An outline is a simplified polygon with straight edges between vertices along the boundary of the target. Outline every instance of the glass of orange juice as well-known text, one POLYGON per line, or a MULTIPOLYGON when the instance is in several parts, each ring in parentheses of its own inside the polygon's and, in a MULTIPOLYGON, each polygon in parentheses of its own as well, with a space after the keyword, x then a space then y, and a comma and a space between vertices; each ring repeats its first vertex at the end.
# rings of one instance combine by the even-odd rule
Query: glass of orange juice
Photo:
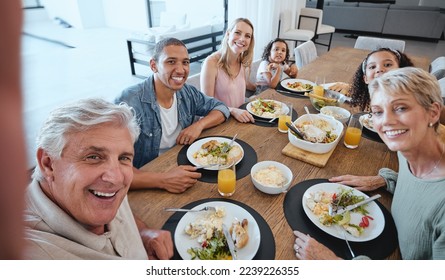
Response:
POLYGON ((361 123, 359 119, 360 116, 356 114, 357 115, 352 115, 349 121, 348 126, 345 133, 344 140, 344 145, 348 148, 353 149, 357 148, 359 144, 361 139, 362 129, 363 128, 361 123))
POLYGON ((292 123, 292 113, 293 107, 292 103, 288 102, 283 102, 283 106, 278 118, 278 128, 279 132, 286 133, 287 133, 288 129, 287 125, 286 127, 286 122, 292 123), (287 108, 287 109, 285 108, 286 106, 287 108))
POLYGON ((324 82, 324 78, 322 78, 316 77, 315 85, 313 87, 313 91, 314 95, 320 96, 324 96, 324 88, 323 86, 324 82))
POLYGON ((232 165, 232 166, 224 168, 218 170, 218 180, 217 178, 218 191, 222 196, 227 197, 228 197, 234 194, 236 185, 236 171, 235 164, 232 165))

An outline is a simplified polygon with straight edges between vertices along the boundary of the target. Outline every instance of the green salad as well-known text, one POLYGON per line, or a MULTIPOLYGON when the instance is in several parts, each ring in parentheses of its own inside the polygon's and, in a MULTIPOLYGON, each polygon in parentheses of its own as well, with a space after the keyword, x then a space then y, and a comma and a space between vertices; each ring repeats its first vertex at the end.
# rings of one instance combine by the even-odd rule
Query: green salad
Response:
POLYGON ((202 242, 201 247, 188 248, 187 252, 191 255, 192 260, 198 259, 203 260, 228 260, 232 259, 232 257, 228 247, 226 239, 224 235, 221 230, 213 230, 213 236, 209 239, 202 242))

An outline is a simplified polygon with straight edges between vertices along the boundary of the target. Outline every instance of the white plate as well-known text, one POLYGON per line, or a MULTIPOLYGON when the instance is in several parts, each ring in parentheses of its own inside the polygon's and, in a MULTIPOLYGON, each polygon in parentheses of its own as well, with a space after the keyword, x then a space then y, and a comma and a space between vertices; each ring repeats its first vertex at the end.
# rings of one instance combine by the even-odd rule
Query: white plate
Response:
POLYGON ((360 116, 359 120, 362 125, 362 126, 371 131, 377 133, 377 132, 372 126, 372 122, 369 114, 365 113, 364 115, 360 116))
MULTIPOLYGON (((230 143, 231 139, 226 138, 222 137, 207 137, 194 142, 193 144, 188 147, 186 154, 188 159, 193 165, 197 166, 201 166, 201 165, 193 156, 193 154, 200 150, 202 145, 207 142, 213 140, 215 140, 221 143, 225 142, 230 143)), ((244 155, 244 151, 241 145, 236 142, 236 139, 233 144, 234 145, 238 146, 241 150, 243 155, 235 164, 237 164, 243 159, 244 155)), ((212 166, 214 167, 205 168, 203 169, 210 170, 217 170, 220 168, 217 166, 212 166)))
MULTIPOLYGON (((339 192, 340 187, 353 190, 353 195, 363 196, 367 199, 369 196, 353 188, 336 183, 321 183, 312 186, 305 192, 302 199, 303 209, 310 220, 320 229, 333 236, 340 239, 344 239, 342 232, 334 226, 326 226, 320 223, 319 219, 309 208, 306 204, 306 201, 310 194, 319 191, 324 191, 332 193, 339 192)), ((383 213, 377 204, 373 201, 368 203, 366 208, 370 214, 367 214, 375 220, 370 220, 369 227, 365 228, 365 229, 361 236, 357 237, 348 234, 348 241, 363 242, 377 238, 382 232, 385 225, 385 221, 383 213)), ((351 223, 356 224, 360 223, 362 216, 360 213, 351 212, 351 223)))
MULTIPOLYGON (((258 224, 252 215, 242 207, 232 203, 220 201, 201 203, 192 209, 200 209, 205 206, 224 207, 225 209, 226 215, 223 219, 223 223, 229 227, 235 219, 241 220, 246 219, 248 220, 248 228, 249 240, 246 246, 241 249, 237 249, 237 256, 239 260, 250 260, 254 258, 259 248, 261 236, 258 224)), ((192 239, 184 230, 187 225, 195 221, 204 212, 187 212, 178 223, 174 235, 174 240, 177 251, 183 260, 190 260, 191 257, 187 250, 193 247, 200 247, 196 239, 192 239)))
POLYGON ((306 84, 309 84, 313 86, 316 84, 312 82, 307 80, 299 79, 286 79, 281 81, 281 86, 288 90, 295 92, 308 92, 312 90, 298 90, 291 88, 286 84, 290 83, 299 82, 306 84))
MULTIPOLYGON (((261 116, 253 112, 252 107, 254 103, 258 102, 258 100, 256 100, 249 102, 246 106, 246 110, 253 115, 261 118, 268 119, 273 119, 278 117, 278 115, 276 115, 273 117, 269 117, 261 116)), ((267 99, 263 99, 263 101, 267 102, 272 101, 276 104, 281 104, 281 107, 284 114, 287 114, 289 111, 289 107, 285 104, 281 102, 275 100, 267 99)))

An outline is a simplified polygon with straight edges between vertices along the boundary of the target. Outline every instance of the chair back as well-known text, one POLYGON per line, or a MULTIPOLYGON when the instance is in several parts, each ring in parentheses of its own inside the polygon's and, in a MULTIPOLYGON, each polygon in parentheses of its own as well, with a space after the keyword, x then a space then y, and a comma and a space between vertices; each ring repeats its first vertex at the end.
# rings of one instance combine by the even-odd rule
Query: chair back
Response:
POLYGON ((439 80, 445 77, 445 56, 442 56, 437 58, 432 61, 429 67, 429 72, 435 76, 439 80))
POLYGON ((317 58, 317 50, 313 41, 308 41, 299 45, 294 49, 295 61, 298 68, 300 69, 305 65, 311 62, 317 58))
POLYGON ((200 88, 200 73, 198 73, 196 74, 188 77, 188 78, 186 83, 192 85, 198 89, 198 90, 202 90, 200 88))
POLYGON ((256 83, 256 79, 259 66, 262 60, 260 59, 253 61, 250 67, 250 76, 249 78, 251 82, 255 84, 256 83))
POLYGON ((279 24, 278 37, 281 33, 282 34, 291 29, 293 29, 292 26, 292 17, 290 11, 284 11, 280 13, 280 20, 279 24))
POLYGON ((355 48, 359 49, 372 50, 370 51, 376 50, 380 48, 389 48, 397 50, 401 52, 404 52, 405 48, 405 41, 402 40, 388 39, 372 37, 359 36, 356 40, 354 47, 355 48))
POLYGON ((444 103, 445 101, 445 78, 441 78, 438 82, 439 82, 439 85, 441 90, 441 94, 444 99, 444 103))
POLYGON ((320 29, 322 22, 323 11, 321 9, 309 8, 301 8, 300 13, 298 27, 300 29, 310 30, 314 31, 315 34, 318 34, 317 30, 321 30, 320 29))

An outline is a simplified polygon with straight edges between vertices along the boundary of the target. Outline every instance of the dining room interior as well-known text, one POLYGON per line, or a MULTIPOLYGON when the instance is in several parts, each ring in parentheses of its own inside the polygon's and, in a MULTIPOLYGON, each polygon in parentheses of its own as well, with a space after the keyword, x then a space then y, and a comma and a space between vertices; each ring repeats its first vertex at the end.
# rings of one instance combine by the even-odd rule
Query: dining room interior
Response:
MULTIPOLYGON (((118 1, 65 1, 77 6, 77 11, 88 11, 74 19, 72 14, 63 18, 67 7, 53 6, 57 1, 23 1, 22 70, 23 110, 29 169, 35 165, 35 139, 41 125, 51 110, 65 103, 88 97, 101 97, 111 102, 126 88, 143 80, 131 74, 126 40, 130 37, 139 36, 151 28, 160 28, 162 11, 179 14, 186 10, 192 10, 190 18, 193 22, 182 23, 194 26, 202 24, 198 19, 203 12, 198 7, 210 10, 207 0, 182 1, 140 0, 125 1, 125 5, 118 1)), ((295 150, 286 134, 279 133, 275 124, 260 123, 247 125, 247 129, 234 120, 204 133, 203 138, 218 135, 229 139, 238 132, 238 141, 246 154, 253 156, 238 166, 237 190, 231 198, 236 199, 235 208, 244 207, 243 213, 256 221, 258 234, 263 238, 261 242, 255 239, 256 252, 249 258, 262 259, 293 259, 294 253, 291 245, 294 237, 288 227, 299 228, 298 222, 303 222, 303 230, 314 231, 314 236, 321 236, 305 219, 302 213, 295 213, 290 205, 301 205, 301 195, 311 186, 307 183, 327 183, 322 178, 328 178, 342 172, 357 172, 364 175, 384 165, 397 168, 397 159, 372 132, 366 131, 358 150, 349 150, 341 143, 323 156, 295 150), (286 198, 286 192, 275 195, 268 195, 257 190, 253 185, 249 172, 255 161, 266 161, 269 157, 292 167, 293 177, 291 186, 299 184, 301 188, 291 193, 299 196, 300 202, 294 196, 286 198), (255 135, 260 129, 264 129, 260 136, 255 135), (289 222, 290 217, 295 218, 295 222, 289 222)), ((214 201, 220 203, 225 201, 217 191, 214 170, 204 170, 201 182, 186 195, 178 196, 156 191, 137 191, 129 194, 130 202, 134 203, 134 211, 155 226, 171 230, 174 236, 178 222, 184 214, 167 214, 162 211, 163 207, 196 207, 214 201), (160 212, 155 220, 149 216, 154 211, 160 212), (148 205, 145 200, 156 200, 152 205, 148 205)), ((254 60, 260 59, 264 46, 278 34, 280 12, 289 10, 296 11, 308 5, 317 5, 305 0, 286 0, 274 1, 260 0, 230 1, 219 0, 217 5, 211 5, 215 12, 210 19, 226 23, 238 17, 249 17, 254 24, 255 44, 254 60)), ((317 56, 323 59, 314 61, 309 67, 302 67, 297 78, 314 81, 316 77, 324 77, 326 83, 341 81, 349 82, 354 71, 369 51, 354 49, 357 35, 376 36, 374 33, 337 29, 333 33, 330 51, 326 46, 316 45, 317 56), (324 67, 330 63, 337 68, 324 67)), ((379 36, 405 41, 405 53, 412 57, 423 69, 428 70, 429 63, 438 57, 445 56, 445 42, 443 32, 441 38, 435 41, 419 38, 384 35, 379 36)), ((154 170, 166 170, 174 164, 190 164, 185 147, 177 146, 145 167, 154 170)), ((294 97, 291 90, 284 94, 269 89, 262 97, 295 103, 293 119, 304 114, 304 106, 309 106, 312 113, 318 113, 308 98, 294 97)), ((366 242, 351 242, 355 251, 367 253, 378 259, 400 258, 397 248, 389 246, 378 253, 375 240, 366 242)), ((376 240, 388 244, 394 241, 395 226, 389 221, 388 228, 378 230, 385 233, 376 240)), ((350 258, 350 253, 343 243, 330 236, 327 241, 343 257, 350 258)), ((383 194, 380 214, 390 221, 389 207, 391 200, 388 194, 383 194)), ((190 75, 199 74, 202 60, 191 64, 190 75)), ((292 23, 297 26, 298 12, 293 12, 292 23)), ((329 36, 321 35, 316 40, 329 41, 329 36)), ((175 251, 175 258, 183 257, 184 252, 175 251)))

